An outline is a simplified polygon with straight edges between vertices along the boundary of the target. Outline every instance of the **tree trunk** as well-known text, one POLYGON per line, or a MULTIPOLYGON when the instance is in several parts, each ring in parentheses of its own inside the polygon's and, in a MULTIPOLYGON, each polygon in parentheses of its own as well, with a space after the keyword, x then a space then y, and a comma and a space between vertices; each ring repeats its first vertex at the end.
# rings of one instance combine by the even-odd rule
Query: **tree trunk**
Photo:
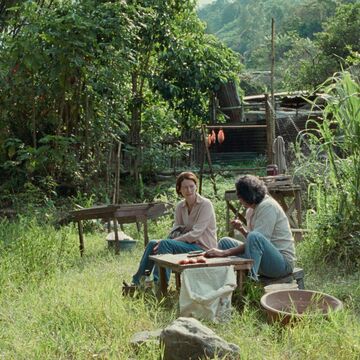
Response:
POLYGON ((130 134, 131 144, 135 149, 132 156, 130 172, 133 176, 138 190, 139 189, 141 173, 141 162, 140 164, 141 156, 141 138, 140 134, 141 130, 141 117, 142 95, 139 91, 139 76, 137 72, 132 73, 132 97, 131 120, 131 125, 130 134))
POLYGON ((31 122, 32 122, 31 126, 32 130, 32 136, 33 146, 36 150, 37 146, 36 129, 36 113, 35 94, 35 90, 34 81, 32 77, 32 118, 31 122))

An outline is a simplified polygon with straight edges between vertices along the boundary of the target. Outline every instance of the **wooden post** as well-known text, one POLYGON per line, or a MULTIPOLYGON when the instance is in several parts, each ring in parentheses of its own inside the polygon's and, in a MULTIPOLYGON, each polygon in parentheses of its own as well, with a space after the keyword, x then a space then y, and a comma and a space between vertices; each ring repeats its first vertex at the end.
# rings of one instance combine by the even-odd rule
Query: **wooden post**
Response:
POLYGON ((210 173, 211 179, 213 184, 214 194, 217 195, 217 192, 216 183, 213 171, 211 157, 209 149, 207 145, 207 138, 206 133, 205 126, 206 125, 202 124, 202 131, 204 146, 208 162, 209 166, 210 173))
POLYGON ((106 172, 106 190, 109 197, 110 198, 112 198, 113 194, 111 181, 112 167, 112 144, 110 144, 110 146, 108 160, 106 172))
POLYGON ((226 202, 226 226, 227 234, 228 232, 229 236, 233 236, 233 230, 231 234, 230 231, 230 214, 229 203, 227 199, 226 202))
POLYGON ((79 247, 80 251, 80 255, 83 256, 84 250, 84 245, 83 228, 82 222, 80 219, 78 222, 79 241, 80 241, 79 247))
MULTIPOLYGON (((200 146, 200 166, 199 183, 199 191, 198 191, 201 196, 202 190, 202 186, 203 174, 205 158, 205 148, 202 146, 200 146)), ((203 137, 201 134, 202 141, 201 139, 201 144, 203 141, 203 137)), ((206 146, 206 143, 205 144, 206 146)))
POLYGON ((149 241, 148 230, 147 222, 147 218, 146 215, 143 219, 143 223, 144 235, 144 247, 146 247, 149 241))
POLYGON ((212 92, 210 92, 210 124, 215 124, 216 122, 216 105, 215 94, 212 92))
POLYGON ((267 154, 268 164, 272 164, 273 162, 273 158, 272 147, 274 139, 273 137, 272 126, 272 120, 270 106, 269 98, 268 94, 265 94, 265 116, 266 122, 267 128, 266 126, 267 144, 267 154))
POLYGON ((121 151, 121 142, 119 142, 118 145, 116 160, 115 171, 115 184, 113 196, 113 204, 117 204, 119 201, 119 197, 120 175, 120 171, 121 151))
POLYGON ((301 200, 301 190, 299 189, 300 190, 295 190, 295 195, 294 193, 295 199, 295 206, 297 218, 297 224, 300 229, 302 228, 302 217, 301 200))
POLYGON ((274 18, 272 18, 271 25, 271 116, 272 130, 271 128, 272 134, 272 139, 275 139, 275 128, 276 114, 274 90, 274 86, 275 66, 275 23, 274 18))
POLYGON ((115 241, 115 253, 116 255, 119 254, 120 250, 119 236, 118 233, 118 223, 116 218, 114 216, 113 220, 114 224, 115 241))

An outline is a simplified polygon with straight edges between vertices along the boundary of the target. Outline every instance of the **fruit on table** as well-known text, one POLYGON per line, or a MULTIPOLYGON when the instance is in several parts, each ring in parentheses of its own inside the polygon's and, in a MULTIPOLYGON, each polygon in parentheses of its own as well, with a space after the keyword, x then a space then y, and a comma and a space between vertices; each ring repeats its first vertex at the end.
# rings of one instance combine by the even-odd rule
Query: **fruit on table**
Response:
POLYGON ((206 261, 205 257, 201 256, 197 257, 196 258, 197 263, 206 263, 206 261))
POLYGON ((199 263, 206 263, 206 260, 204 256, 197 256, 199 257, 191 258, 187 258, 179 260, 178 263, 180 265, 194 264, 199 263))
POLYGON ((185 265, 189 263, 189 259, 186 258, 186 259, 179 260, 178 263, 178 264, 183 265, 185 265))

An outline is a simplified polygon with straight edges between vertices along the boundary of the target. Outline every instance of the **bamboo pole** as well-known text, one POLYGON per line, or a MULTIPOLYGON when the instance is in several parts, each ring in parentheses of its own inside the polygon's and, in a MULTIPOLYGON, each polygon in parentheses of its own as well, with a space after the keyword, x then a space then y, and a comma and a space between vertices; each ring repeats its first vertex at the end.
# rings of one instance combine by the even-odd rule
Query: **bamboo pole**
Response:
POLYGON ((269 97, 267 93, 265 96, 265 116, 267 129, 266 127, 267 148, 267 154, 268 164, 272 164, 273 157, 272 150, 273 139, 272 134, 271 114, 269 99, 269 97))
POLYGON ((274 18, 272 18, 271 25, 271 125, 272 139, 276 138, 275 137, 275 127, 276 115, 275 102, 274 87, 275 65, 275 22, 274 18))
MULTIPOLYGON (((200 196, 202 192, 202 183, 204 170, 205 154, 205 147, 201 146, 200 147, 200 166, 199 183, 199 192, 200 196)), ((204 141, 203 137, 203 133, 202 133, 201 137, 202 139, 201 143, 202 142, 204 141)), ((204 145, 206 146, 206 142, 204 145)))
POLYGON ((220 125, 206 125, 205 127, 208 129, 221 129, 219 128, 225 129, 223 128, 232 129, 249 128, 266 128, 266 125, 230 125, 222 124, 220 125))
POLYGON ((203 141, 207 159, 209 166, 210 174, 212 183, 213 183, 214 194, 217 196, 217 193, 216 182, 212 166, 212 162, 210 152, 206 142, 207 142, 206 129, 206 127, 203 123, 202 125, 202 131, 203 141))
POLYGON ((120 183, 120 173, 121 153, 121 147, 122 143, 120 142, 119 141, 117 151, 115 169, 115 184, 113 198, 113 204, 117 204, 119 203, 120 183))

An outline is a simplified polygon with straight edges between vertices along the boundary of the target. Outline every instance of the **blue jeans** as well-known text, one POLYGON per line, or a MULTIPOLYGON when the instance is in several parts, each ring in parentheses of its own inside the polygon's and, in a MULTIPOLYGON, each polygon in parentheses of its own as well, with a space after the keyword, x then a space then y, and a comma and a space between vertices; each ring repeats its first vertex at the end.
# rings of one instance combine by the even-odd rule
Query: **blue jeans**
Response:
MULTIPOLYGON (((251 270, 250 276, 255 280, 258 280, 258 274, 263 275, 267 277, 274 278, 282 277, 292 273, 293 269, 291 265, 284 257, 278 249, 265 237, 259 232, 255 231, 248 233, 244 253, 241 257, 254 260, 254 264, 251 270)), ((242 242, 236 240, 228 237, 224 237, 219 242, 218 247, 223 250, 239 246, 242 242)))
MULTIPOLYGON (((154 266, 154 261, 149 260, 149 256, 153 254, 153 250, 156 244, 159 243, 157 254, 176 254, 187 253, 191 251, 198 250, 203 250, 201 247, 195 244, 188 243, 171 239, 166 239, 159 242, 156 240, 152 240, 147 244, 140 262, 138 270, 134 276, 133 274, 132 282, 137 285, 139 285, 141 277, 145 274, 145 270, 149 270, 152 271, 154 267, 153 273, 154 281, 156 283, 159 279, 159 273, 158 266, 154 266)), ((168 284, 169 282, 171 273, 171 269, 166 269, 166 280, 168 284)))

